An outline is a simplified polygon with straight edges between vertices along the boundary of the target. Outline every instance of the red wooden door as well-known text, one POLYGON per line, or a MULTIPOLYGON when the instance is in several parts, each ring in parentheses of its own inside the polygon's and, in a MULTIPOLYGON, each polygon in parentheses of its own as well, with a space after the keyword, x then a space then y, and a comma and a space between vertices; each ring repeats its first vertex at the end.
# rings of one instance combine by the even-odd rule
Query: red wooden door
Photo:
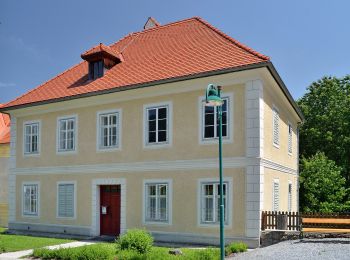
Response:
POLYGON ((104 185, 100 187, 100 235, 111 235, 116 236, 120 234, 120 185, 104 185))

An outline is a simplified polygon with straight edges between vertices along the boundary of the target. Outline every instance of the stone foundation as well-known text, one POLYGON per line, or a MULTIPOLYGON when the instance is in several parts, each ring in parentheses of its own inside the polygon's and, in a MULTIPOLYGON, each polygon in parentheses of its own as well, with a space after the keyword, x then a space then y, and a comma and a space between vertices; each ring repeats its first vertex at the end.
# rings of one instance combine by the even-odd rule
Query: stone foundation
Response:
POLYGON ((260 243, 260 247, 264 247, 272 245, 283 241, 290 240, 295 240, 301 238, 301 232, 299 231, 276 230, 275 230, 266 230, 261 232, 260 243))

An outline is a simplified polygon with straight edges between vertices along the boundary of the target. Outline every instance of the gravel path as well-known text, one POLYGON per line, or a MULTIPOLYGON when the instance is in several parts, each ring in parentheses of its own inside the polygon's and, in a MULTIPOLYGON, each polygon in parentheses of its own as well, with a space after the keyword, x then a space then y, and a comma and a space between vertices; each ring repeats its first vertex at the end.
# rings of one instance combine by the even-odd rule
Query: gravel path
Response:
POLYGON ((243 260, 247 259, 251 260, 252 259, 287 260, 305 259, 310 260, 316 259, 318 260, 322 259, 333 260, 350 260, 350 238, 325 238, 323 239, 307 239, 287 241, 282 242, 268 247, 255 249, 248 252, 242 253, 228 259, 237 260, 235 259, 243 260))

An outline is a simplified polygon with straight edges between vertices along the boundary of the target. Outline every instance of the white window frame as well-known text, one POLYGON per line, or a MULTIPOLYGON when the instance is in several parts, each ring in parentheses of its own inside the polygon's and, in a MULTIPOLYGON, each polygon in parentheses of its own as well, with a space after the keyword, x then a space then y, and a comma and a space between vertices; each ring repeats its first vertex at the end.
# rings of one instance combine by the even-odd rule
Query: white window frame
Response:
POLYGON ((40 182, 34 181, 32 182, 22 182, 22 197, 21 195, 22 201, 22 217, 28 218, 26 217, 35 218, 39 218, 40 216, 40 182), (37 212, 34 214, 26 212, 25 211, 25 200, 24 195, 25 197, 24 188, 26 186, 33 186, 31 185, 36 185, 37 187, 37 212))
MULTIPOLYGON (((199 140, 199 144, 204 145, 213 144, 217 144, 218 140, 218 137, 208 138, 204 138, 205 130, 205 96, 200 96, 198 99, 198 115, 199 121, 198 126, 199 124, 198 134, 199 140)), ((223 137, 222 138, 223 143, 232 143, 233 141, 233 134, 234 124, 233 126, 234 118, 234 93, 230 92, 226 92, 221 95, 222 99, 226 99, 228 100, 227 109, 227 121, 228 119, 227 128, 227 136, 223 137)), ((216 129, 215 126, 214 129, 216 129)))
POLYGON ((292 211, 293 199, 292 200, 293 196, 293 186, 291 181, 288 181, 288 211, 290 212, 292 211))
POLYGON ((292 155, 293 149, 293 127, 291 123, 289 121, 288 123, 288 138, 287 143, 288 141, 287 145, 288 153, 290 155, 292 155), (290 131, 291 129, 291 133, 290 131))
POLYGON ((274 105, 273 104, 272 113, 272 138, 273 146, 277 148, 281 147, 280 146, 280 130, 281 126, 280 123, 281 121, 279 109, 274 105), (274 131, 276 131, 275 126, 275 114, 277 114, 278 118, 277 133, 274 131), (275 133, 277 136, 277 142, 275 142, 275 133))
POLYGON ((32 156, 40 156, 41 146, 41 120, 34 120, 32 121, 27 121, 23 122, 23 156, 27 157, 32 156), (36 125, 34 124, 38 125, 37 143, 38 151, 36 152, 26 152, 26 126, 31 125, 36 125))
POLYGON ((75 181, 58 181, 56 187, 56 218, 61 219, 76 219, 77 215, 77 182, 75 181), (67 184, 73 184, 74 186, 74 197, 73 201, 74 205, 73 210, 73 217, 59 216, 59 185, 64 185, 67 184))
POLYGON ((279 179, 275 179, 273 180, 272 193, 272 211, 280 211, 280 184, 279 179), (277 198, 274 197, 276 196, 275 189, 275 184, 278 184, 278 191, 277 198), (277 199, 278 207, 279 208, 275 209, 275 199, 277 199))
POLYGON ((121 124, 122 120, 122 110, 120 109, 115 109, 111 110, 97 111, 96 122, 96 134, 97 132, 96 139, 96 150, 99 152, 105 152, 121 150, 121 146, 122 140, 121 138, 122 134, 122 128, 121 124), (113 114, 117 114, 117 131, 116 135, 117 141, 117 145, 115 146, 105 147, 101 145, 101 134, 102 136, 101 127, 101 116, 107 115, 111 115, 113 114))
MULTIPOLYGON (((219 186, 219 179, 215 178, 205 178, 201 179, 198 179, 197 196, 197 223, 198 227, 217 227, 220 225, 220 221, 214 222, 203 222, 202 219, 202 202, 203 204, 202 189, 203 185, 208 184, 215 184, 219 186)), ((226 220, 224 224, 225 227, 232 227, 233 205, 232 207, 233 198, 232 200, 233 192, 233 183, 232 178, 227 177, 223 179, 223 183, 226 183, 226 220)))
POLYGON ((143 224, 146 225, 150 224, 151 225, 172 225, 172 203, 173 195, 172 179, 145 179, 143 182, 143 212, 143 224), (148 193, 147 186, 148 185, 156 185, 158 184, 166 184, 167 186, 167 207, 168 205, 167 212, 167 220, 165 221, 158 221, 148 220, 147 217, 147 206, 148 196, 147 191, 148 193))
POLYGON ((171 100, 166 102, 156 103, 151 104, 147 104, 143 106, 144 115, 143 126, 143 148, 154 148, 154 149, 171 147, 172 146, 173 124, 173 111, 172 104, 171 100), (157 108, 161 108, 162 107, 167 107, 167 141, 165 142, 161 142, 149 143, 148 140, 148 110, 151 109, 157 108))
POLYGON ((56 133, 56 153, 59 154, 73 154, 77 153, 78 149, 78 115, 69 115, 65 116, 62 116, 57 118, 56 133), (72 150, 61 150, 60 147, 60 121, 63 120, 67 120, 70 119, 74 119, 75 124, 74 131, 74 144, 73 142, 74 149, 72 150))

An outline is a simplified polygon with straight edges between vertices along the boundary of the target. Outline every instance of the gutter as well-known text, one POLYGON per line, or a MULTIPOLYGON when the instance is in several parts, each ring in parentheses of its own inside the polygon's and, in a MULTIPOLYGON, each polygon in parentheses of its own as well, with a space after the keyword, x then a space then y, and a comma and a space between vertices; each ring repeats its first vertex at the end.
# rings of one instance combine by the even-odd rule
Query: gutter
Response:
POLYGON ((70 96, 58 98, 30 103, 12 106, 4 108, 0 108, 0 112, 8 114, 4 111, 9 111, 24 108, 66 101, 81 98, 101 95, 118 92, 147 87, 176 82, 193 79, 218 75, 241 71, 267 67, 267 68, 278 84, 299 117, 304 121, 304 117, 293 98, 274 67, 270 61, 265 61, 267 62, 262 62, 239 67, 229 68, 220 70, 212 71, 189 75, 149 82, 137 84, 129 85, 121 87, 99 91, 97 91, 70 96))

